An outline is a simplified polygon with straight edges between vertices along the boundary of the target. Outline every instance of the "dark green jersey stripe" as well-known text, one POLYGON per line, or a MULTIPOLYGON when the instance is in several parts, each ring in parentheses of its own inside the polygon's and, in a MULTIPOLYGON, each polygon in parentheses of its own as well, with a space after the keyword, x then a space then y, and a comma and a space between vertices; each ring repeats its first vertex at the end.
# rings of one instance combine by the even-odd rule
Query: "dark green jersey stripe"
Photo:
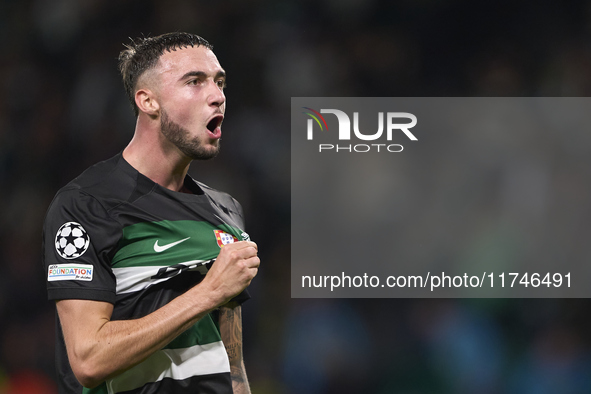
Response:
POLYGON ((108 390, 106 386, 106 383, 102 383, 102 384, 92 389, 84 388, 83 389, 82 394, 108 394, 108 390))
POLYGON ((230 234, 238 240, 242 240, 242 230, 223 224, 215 226, 209 222, 184 220, 175 221, 163 220, 165 221, 138 223, 124 228, 122 237, 119 243, 119 248, 112 261, 112 267, 117 268, 147 266, 169 266, 195 260, 207 260, 215 258, 219 254, 220 248, 215 230, 221 230, 226 233, 230 234))

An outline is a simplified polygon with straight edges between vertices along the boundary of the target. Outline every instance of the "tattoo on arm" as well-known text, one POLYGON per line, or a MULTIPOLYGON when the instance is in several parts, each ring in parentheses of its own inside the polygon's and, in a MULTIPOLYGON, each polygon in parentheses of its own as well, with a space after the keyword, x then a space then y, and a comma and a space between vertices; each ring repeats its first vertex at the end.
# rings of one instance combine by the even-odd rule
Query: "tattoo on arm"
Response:
POLYGON ((232 384, 234 393, 249 394, 250 390, 244 366, 242 352, 242 325, 241 308, 239 305, 231 303, 219 309, 219 318, 220 334, 228 355, 230 363, 232 384))
POLYGON ((242 327, 241 306, 236 306, 234 307, 230 306, 220 308, 220 333, 228 355, 231 365, 232 365, 242 362, 242 327))
POLYGON ((246 382, 246 378, 243 367, 231 367, 231 378, 233 385, 238 384, 243 384, 246 382))

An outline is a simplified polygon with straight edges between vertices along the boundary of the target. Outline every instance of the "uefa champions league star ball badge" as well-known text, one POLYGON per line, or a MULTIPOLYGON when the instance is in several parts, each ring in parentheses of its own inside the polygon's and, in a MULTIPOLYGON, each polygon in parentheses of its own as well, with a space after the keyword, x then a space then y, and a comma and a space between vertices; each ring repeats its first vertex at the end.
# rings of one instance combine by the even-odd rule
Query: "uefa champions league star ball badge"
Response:
POLYGON ((55 245, 57 253, 64 259, 73 259, 79 257, 86 252, 90 243, 90 238, 87 232, 79 223, 73 222, 67 222, 58 229, 55 240, 55 245))

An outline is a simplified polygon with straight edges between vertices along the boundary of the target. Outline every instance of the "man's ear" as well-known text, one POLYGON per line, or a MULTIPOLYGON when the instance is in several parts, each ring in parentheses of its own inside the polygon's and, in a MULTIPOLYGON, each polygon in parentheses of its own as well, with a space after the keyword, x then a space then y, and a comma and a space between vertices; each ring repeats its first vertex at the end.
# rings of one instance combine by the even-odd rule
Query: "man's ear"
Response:
POLYGON ((138 89, 135 94, 135 102, 140 112, 145 113, 151 117, 158 117, 160 110, 159 104, 154 93, 151 90, 143 88, 145 89, 138 89))

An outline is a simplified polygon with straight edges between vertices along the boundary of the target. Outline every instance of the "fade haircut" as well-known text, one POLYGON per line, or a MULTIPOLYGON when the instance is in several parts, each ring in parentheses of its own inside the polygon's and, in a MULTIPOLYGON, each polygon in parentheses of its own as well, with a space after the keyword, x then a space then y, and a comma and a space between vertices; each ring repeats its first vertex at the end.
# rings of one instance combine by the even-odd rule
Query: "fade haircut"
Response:
POLYGON ((136 118, 139 114, 139 109, 135 102, 135 93, 137 82, 142 74, 156 65, 159 59, 164 53, 188 47, 203 46, 213 51, 213 46, 207 41, 198 35, 180 32, 173 32, 154 37, 143 37, 135 40, 131 39, 131 43, 127 45, 123 45, 127 48, 119 54, 119 67, 123 80, 124 87, 134 111, 136 118))

